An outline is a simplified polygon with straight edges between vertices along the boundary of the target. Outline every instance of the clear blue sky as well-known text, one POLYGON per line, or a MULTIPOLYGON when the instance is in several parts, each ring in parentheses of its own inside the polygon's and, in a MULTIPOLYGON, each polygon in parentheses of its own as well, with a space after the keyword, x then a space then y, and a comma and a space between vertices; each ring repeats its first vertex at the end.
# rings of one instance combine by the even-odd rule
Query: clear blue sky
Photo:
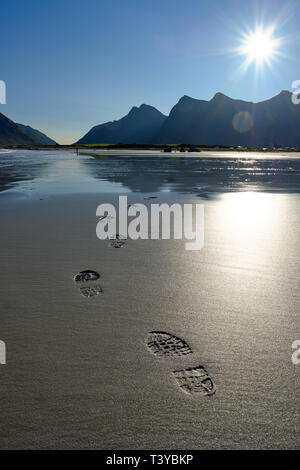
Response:
POLYGON ((0 105, 0 112, 16 121, 38 128, 61 143, 74 142, 96 124, 119 118, 126 114, 133 105, 150 104, 167 114, 180 97, 185 94, 199 99, 211 99, 215 92, 220 91, 234 98, 257 101, 269 98, 284 89, 291 89, 291 82, 300 78, 300 42, 299 35, 300 1, 270 0, 260 1, 224 0, 86 0, 16 0, 1 2, 0 21, 1 54, 0 77, 7 85, 7 105, 0 105), (266 67, 257 76, 254 63, 245 73, 238 72, 244 57, 235 55, 235 49, 239 46, 242 33, 254 29, 258 20, 267 26, 277 22, 274 36, 284 38, 280 49, 283 55, 270 67, 266 67))

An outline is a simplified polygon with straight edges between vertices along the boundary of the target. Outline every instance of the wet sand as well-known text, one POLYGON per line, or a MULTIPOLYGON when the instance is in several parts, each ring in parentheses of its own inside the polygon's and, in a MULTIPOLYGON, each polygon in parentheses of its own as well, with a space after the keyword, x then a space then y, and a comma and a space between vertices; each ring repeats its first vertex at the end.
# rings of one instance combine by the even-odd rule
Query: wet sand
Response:
MULTIPOLYGON (((7 364, 0 366, 0 401, 1 405, 0 448, 8 449, 300 449, 299 402, 300 367, 291 363, 292 341, 300 338, 299 321, 300 299, 299 286, 300 264, 300 196, 296 194, 239 193, 212 195, 200 201, 195 195, 175 192, 157 192, 158 202, 201 202, 205 204, 205 248, 198 252, 184 250, 184 241, 128 241, 124 247, 116 249, 96 237, 96 207, 103 202, 117 202, 117 193, 93 193, 49 195, 40 199, 3 194, 0 200, 1 228, 0 240, 1 248, 1 322, 0 337, 7 345, 7 364), (206 368, 217 388, 213 396, 195 396, 183 393, 171 371, 200 365, 206 368), (170 332, 187 342, 194 354, 176 357, 155 357, 146 345, 148 334, 153 330, 170 332), (82 296, 73 278, 79 272, 86 269, 96 270, 101 276, 98 282, 103 290, 102 294, 89 298, 82 296)), ((129 203, 142 202, 148 194, 127 192, 129 203)))

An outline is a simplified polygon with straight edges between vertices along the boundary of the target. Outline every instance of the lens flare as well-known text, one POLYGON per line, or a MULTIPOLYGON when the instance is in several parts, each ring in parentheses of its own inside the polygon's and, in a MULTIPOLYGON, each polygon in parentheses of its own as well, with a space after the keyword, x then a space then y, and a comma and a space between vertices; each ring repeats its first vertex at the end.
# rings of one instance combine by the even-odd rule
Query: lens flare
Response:
POLYGON ((252 117, 250 113, 246 111, 243 111, 239 112, 234 115, 232 125, 233 123, 233 127, 237 132, 242 133, 248 132, 253 126, 253 121, 252 117))

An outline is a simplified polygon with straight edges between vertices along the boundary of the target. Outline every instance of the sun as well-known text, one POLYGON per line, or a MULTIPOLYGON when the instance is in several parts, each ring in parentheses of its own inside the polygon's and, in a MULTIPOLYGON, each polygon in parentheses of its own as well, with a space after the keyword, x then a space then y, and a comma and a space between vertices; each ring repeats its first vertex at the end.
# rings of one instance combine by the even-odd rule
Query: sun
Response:
POLYGON ((278 40, 275 39, 272 35, 273 31, 271 29, 265 30, 259 29, 254 32, 250 33, 243 38, 241 47, 238 49, 241 54, 246 56, 246 61, 249 63, 254 61, 258 64, 262 64, 264 62, 270 62, 274 57, 277 53, 278 40))
POLYGON ((249 57, 251 59, 259 61, 269 58, 273 55, 275 46, 274 42, 270 36, 266 33, 257 33, 247 38, 245 46, 245 52, 249 57))

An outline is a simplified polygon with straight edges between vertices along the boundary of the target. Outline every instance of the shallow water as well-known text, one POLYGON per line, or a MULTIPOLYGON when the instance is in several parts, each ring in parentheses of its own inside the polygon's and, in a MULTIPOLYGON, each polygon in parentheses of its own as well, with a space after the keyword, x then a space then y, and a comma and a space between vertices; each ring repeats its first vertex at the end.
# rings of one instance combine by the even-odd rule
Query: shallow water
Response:
POLYGON ((212 192, 256 190, 263 191, 300 191, 300 161, 299 154, 269 154, 229 152, 202 152, 198 154, 187 154, 183 157, 178 153, 166 156, 160 152, 134 152, 103 152, 94 152, 95 158, 85 153, 77 155, 74 151, 45 151, 15 150, 7 152, 3 150, 0 153, 0 191, 16 191, 27 197, 36 198, 56 194, 62 194, 102 192, 150 192, 171 191, 196 194, 204 190, 212 192))

